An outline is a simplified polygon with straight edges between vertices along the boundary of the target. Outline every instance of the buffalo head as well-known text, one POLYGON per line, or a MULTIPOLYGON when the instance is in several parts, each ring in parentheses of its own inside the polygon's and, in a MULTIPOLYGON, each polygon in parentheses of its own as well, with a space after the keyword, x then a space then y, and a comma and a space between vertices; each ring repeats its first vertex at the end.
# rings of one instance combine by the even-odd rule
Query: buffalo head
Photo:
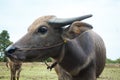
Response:
MULTIPOLYGON (((72 27, 70 29, 69 27, 65 28, 66 25, 70 25, 75 21, 80 21, 87 18, 91 17, 93 15, 87 15, 83 16, 74 18, 70 18, 66 19, 57 18, 54 16, 44 16, 37 19, 32 23, 28 29, 27 35, 26 33, 20 40, 13 44, 9 46, 6 50, 6 56, 12 59, 15 59, 25 61, 34 61, 48 58, 49 57, 56 58, 60 55, 62 47, 63 47, 64 43, 63 34, 65 34, 67 36, 71 38, 73 38, 73 36, 68 36, 68 32, 70 32, 72 27)), ((78 31, 74 29, 76 28, 72 29, 73 30, 77 33, 81 33, 78 31)), ((77 25, 77 24, 78 23, 74 24, 77 25)))

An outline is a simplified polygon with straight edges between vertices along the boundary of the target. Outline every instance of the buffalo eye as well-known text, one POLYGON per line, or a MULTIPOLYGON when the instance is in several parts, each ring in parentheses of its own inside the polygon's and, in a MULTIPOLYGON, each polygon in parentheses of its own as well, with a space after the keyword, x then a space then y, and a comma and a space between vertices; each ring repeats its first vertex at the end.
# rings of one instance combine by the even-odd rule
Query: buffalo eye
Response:
POLYGON ((42 34, 45 34, 48 30, 49 29, 45 26, 41 26, 43 27, 38 28, 38 32, 42 34))

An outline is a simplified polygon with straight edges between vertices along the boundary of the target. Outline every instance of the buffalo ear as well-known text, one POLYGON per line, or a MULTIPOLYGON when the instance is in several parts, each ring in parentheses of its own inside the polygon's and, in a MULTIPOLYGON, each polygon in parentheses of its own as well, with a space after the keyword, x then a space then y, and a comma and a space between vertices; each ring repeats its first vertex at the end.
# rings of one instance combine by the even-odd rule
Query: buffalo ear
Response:
POLYGON ((63 35, 65 39, 66 38, 73 39, 80 35, 84 32, 93 28, 90 24, 84 22, 76 21, 74 22, 70 25, 69 30, 65 31, 63 35))

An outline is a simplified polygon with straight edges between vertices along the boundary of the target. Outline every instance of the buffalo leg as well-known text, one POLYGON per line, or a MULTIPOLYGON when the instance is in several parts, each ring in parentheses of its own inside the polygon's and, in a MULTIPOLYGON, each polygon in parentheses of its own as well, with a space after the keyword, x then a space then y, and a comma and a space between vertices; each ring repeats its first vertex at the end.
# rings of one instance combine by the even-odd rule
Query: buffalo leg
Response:
POLYGON ((16 73, 14 69, 11 69, 11 80, 15 80, 15 75, 16 73))
POLYGON ((72 76, 62 68, 58 65, 60 64, 58 64, 55 66, 55 70, 58 76, 58 80, 72 80, 72 76))
POLYGON ((19 80, 21 69, 19 69, 17 73, 17 80, 19 80))

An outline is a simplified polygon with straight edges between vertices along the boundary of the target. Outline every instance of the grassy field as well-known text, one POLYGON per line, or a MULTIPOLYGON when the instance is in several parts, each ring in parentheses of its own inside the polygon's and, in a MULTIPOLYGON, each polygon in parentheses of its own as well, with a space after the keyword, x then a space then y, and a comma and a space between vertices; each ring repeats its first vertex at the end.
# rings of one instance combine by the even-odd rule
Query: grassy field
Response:
MULTIPOLYGON (((21 75, 20 80, 57 80, 57 76, 54 70, 54 69, 51 71, 47 70, 45 64, 43 63, 24 63, 22 67, 21 75)), ((104 70, 100 77, 101 78, 96 79, 99 80, 120 80, 120 64, 118 65, 107 65, 104 70)), ((5 63, 0 63, 0 80, 10 80, 10 74, 9 70, 5 65, 5 63)))

